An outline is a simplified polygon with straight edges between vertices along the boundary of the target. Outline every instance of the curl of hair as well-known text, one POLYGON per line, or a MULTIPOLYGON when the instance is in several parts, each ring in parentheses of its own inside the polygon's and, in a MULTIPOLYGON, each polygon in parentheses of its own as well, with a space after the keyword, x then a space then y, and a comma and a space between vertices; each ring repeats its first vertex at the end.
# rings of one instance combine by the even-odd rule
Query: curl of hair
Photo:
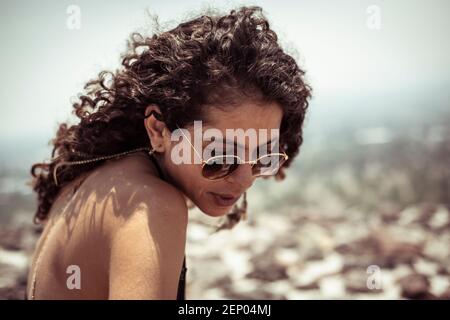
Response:
POLYGON ((151 104, 158 104, 168 129, 175 130, 177 124, 181 127, 189 126, 194 120, 206 118, 206 111, 209 106, 233 108, 244 100, 266 102, 277 101, 284 110, 280 131, 280 145, 290 157, 274 178, 281 181, 285 176, 284 169, 288 168, 298 153, 303 140, 302 128, 312 89, 304 81, 304 73, 293 58, 282 50, 275 32, 269 28, 269 23, 262 13, 262 7, 253 6, 240 8, 224 15, 205 14, 183 23, 168 31, 154 33, 150 38, 136 32, 131 35, 127 50, 122 59, 121 68, 114 72, 102 71, 97 78, 86 83, 85 91, 73 105, 73 112, 79 119, 79 123, 70 126, 66 123, 60 124, 55 138, 50 141, 53 145, 51 163, 35 163, 31 168, 32 179, 30 183, 38 198, 38 205, 34 221, 44 221, 60 189, 78 176, 101 165, 102 161, 82 165, 62 167, 58 172, 58 186, 54 181, 52 173, 55 166, 62 161, 74 161, 122 152, 151 145, 143 123, 145 108, 151 104))

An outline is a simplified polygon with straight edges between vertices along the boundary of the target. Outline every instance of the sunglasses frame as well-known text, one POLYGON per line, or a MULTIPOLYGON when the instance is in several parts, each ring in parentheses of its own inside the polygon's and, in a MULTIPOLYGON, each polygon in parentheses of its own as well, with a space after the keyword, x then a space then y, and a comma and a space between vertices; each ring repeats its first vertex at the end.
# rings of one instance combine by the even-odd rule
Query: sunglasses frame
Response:
MULTIPOLYGON (((279 153, 272 153, 261 156, 254 160, 245 161, 237 155, 220 155, 211 157, 206 160, 205 161, 200 154, 192 144, 190 140, 184 133, 182 129, 176 124, 177 128, 179 129, 201 161, 202 163, 202 176, 207 179, 216 181, 224 179, 228 177, 233 174, 237 170, 229 171, 225 176, 218 178, 212 179, 205 176, 203 172, 204 172, 204 167, 211 159, 218 158, 233 157, 238 159, 239 161, 238 165, 250 164, 252 168, 256 164, 257 164, 260 159, 271 156, 281 156, 285 159, 281 163, 277 169, 274 174, 253 174, 253 170, 251 174, 255 177, 267 176, 271 176, 275 175, 289 157, 285 152, 279 153)), ((157 120, 163 122, 161 114, 157 113, 156 111, 152 110, 149 115, 148 115, 143 118, 148 118, 153 114, 157 120)))

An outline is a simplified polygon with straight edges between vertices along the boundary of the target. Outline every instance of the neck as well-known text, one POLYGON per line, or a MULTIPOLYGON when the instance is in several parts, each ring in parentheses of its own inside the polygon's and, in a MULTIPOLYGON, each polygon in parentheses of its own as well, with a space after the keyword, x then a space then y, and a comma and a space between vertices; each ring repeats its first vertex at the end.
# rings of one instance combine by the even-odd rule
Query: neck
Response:
MULTIPOLYGON (((157 174, 160 176, 160 172, 161 170, 162 175, 162 179, 170 184, 179 190, 182 194, 185 200, 188 207, 189 208, 193 207, 193 203, 192 202, 185 194, 182 190, 172 178, 168 172, 167 173, 166 167, 164 164, 163 157, 161 154, 155 153, 154 154, 150 156, 155 160, 158 167, 158 168, 154 168, 157 174), (160 170, 158 170, 159 167, 160 170)), ((155 162, 151 161, 153 165, 154 166, 155 166, 155 162)))
POLYGON ((154 161, 151 161, 155 169, 156 172, 160 178, 174 186, 178 188, 178 187, 175 182, 167 171, 163 160, 163 156, 158 153, 154 153, 150 156, 152 157, 154 161))

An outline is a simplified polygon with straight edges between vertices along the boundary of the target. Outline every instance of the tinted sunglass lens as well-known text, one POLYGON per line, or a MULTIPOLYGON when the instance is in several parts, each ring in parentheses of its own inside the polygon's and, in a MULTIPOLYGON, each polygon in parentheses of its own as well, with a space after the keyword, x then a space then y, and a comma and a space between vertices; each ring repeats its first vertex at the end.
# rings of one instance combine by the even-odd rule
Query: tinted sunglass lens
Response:
POLYGON ((222 157, 216 157, 209 160, 204 164, 202 173, 204 177, 208 178, 213 180, 222 178, 228 175, 234 171, 239 166, 237 158, 224 156, 222 157))
POLYGON ((253 174, 256 175, 273 175, 277 173, 279 168, 280 168, 285 161, 286 160, 284 156, 282 155, 266 155, 268 156, 261 157, 253 167, 253 174))

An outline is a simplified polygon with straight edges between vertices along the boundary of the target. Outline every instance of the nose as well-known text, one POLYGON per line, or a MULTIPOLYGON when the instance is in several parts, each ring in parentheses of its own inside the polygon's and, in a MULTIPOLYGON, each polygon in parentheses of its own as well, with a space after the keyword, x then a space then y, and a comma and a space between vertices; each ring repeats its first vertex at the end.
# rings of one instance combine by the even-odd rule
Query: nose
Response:
POLYGON ((238 167, 227 179, 230 183, 234 183, 240 185, 241 189, 245 191, 246 190, 251 187, 255 179, 252 172, 252 166, 249 164, 242 164, 238 166, 238 167))

